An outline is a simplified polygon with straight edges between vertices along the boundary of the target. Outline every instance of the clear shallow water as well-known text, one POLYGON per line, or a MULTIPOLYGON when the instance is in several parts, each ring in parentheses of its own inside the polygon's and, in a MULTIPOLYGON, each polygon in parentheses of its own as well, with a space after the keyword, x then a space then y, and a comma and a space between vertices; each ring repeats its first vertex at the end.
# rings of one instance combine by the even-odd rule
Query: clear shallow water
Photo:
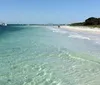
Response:
POLYGON ((12 26, 14 27, 10 27, 4 28, 5 29, 0 28, 0 74, 0 85, 99 85, 100 83, 100 55, 100 45, 95 42, 99 42, 99 37, 100 35, 96 35, 87 33, 83 33, 68 31, 70 30, 57 29, 50 27, 27 26, 15 26, 17 27, 12 26))

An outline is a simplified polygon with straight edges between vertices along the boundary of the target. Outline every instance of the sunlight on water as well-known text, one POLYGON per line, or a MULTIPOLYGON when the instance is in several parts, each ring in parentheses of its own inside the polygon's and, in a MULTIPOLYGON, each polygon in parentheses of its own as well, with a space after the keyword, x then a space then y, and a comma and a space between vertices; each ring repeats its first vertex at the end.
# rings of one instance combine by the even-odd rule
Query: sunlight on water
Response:
MULTIPOLYGON (((63 37, 63 35, 56 34, 48 29, 47 29, 44 27, 31 27, 25 26, 27 27, 8 27, 6 31, 1 35, 0 36, 0 85, 99 85, 100 83, 99 78, 100 80, 100 64, 98 58, 95 58, 95 61, 93 61, 92 56, 81 55, 83 54, 81 53, 76 53, 71 49, 64 47, 62 46, 64 45, 60 45, 61 43, 60 39, 62 39, 63 37), (57 38, 59 38, 59 43, 57 39, 57 38), (21 29, 16 29, 19 28, 21 29)), ((64 38, 63 43, 64 42, 66 42, 64 38)))

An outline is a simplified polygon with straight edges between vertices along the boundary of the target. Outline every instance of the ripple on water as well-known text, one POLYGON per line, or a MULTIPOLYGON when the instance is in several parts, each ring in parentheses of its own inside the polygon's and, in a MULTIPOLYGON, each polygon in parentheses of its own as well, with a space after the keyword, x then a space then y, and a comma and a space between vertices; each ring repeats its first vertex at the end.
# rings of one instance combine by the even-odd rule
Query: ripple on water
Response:
MULTIPOLYGON (((13 64, 12 62, 6 66, 8 67, 4 68, 5 64, 2 65, 0 64, 3 68, 2 67, 2 71, 6 71, 1 73, 4 73, 1 75, 0 73, 0 84, 3 85, 38 85, 73 85, 89 85, 87 84, 95 85, 94 82, 98 85, 99 81, 97 80, 100 79, 100 65, 94 62, 92 62, 88 60, 84 59, 81 57, 74 56, 69 52, 65 49, 59 49, 59 50, 54 48, 54 50, 47 50, 47 52, 44 48, 42 51, 32 52, 32 47, 30 52, 29 50, 23 52, 26 52, 19 55, 19 56, 23 56, 21 57, 17 57, 18 55, 16 57, 15 62, 13 60, 13 64), (24 54, 24 56, 22 55, 24 54)), ((39 47, 37 47, 36 50, 39 50, 39 47)), ((14 49, 15 51, 17 50, 15 49, 14 49)), ((7 62, 7 61, 8 60, 4 61, 7 62)), ((0 70, 1 72, 1 68, 0 70)), ((9 60, 10 62, 10 59, 9 60)))
MULTIPOLYGON (((53 77, 52 73, 48 67, 48 63, 43 63, 39 62, 41 63, 34 62, 34 60, 31 61, 25 61, 18 63, 17 63, 13 65, 11 65, 10 74, 11 75, 7 78, 8 80, 8 82, 10 82, 8 85, 12 84, 17 85, 52 85, 50 84, 54 85, 58 85, 55 83, 58 83, 53 81, 56 81, 53 77)), ((4 79, 4 77, 2 76, 3 81, 4 79)), ((5 80, 7 81, 6 78, 5 80)), ((3 82, 2 83, 3 85, 3 82)))

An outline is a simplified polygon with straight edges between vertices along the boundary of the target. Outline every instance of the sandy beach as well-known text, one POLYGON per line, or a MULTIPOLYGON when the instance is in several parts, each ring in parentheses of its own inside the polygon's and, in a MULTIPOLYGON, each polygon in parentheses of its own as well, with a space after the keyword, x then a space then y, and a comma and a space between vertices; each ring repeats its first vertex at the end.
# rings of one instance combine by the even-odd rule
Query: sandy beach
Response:
POLYGON ((99 33, 100 35, 100 28, 96 28, 98 27, 94 28, 90 27, 78 26, 61 26, 60 28, 66 29, 74 31, 80 31, 81 32, 82 31, 94 33, 99 33))

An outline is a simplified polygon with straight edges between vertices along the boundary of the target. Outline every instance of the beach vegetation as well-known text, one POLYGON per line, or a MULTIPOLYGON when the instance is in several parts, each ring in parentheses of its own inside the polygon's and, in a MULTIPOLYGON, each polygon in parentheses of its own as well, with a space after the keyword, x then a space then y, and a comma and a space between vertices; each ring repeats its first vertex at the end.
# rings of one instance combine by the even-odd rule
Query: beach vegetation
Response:
POLYGON ((84 26, 95 27, 99 27, 100 29, 100 18, 91 17, 87 19, 83 22, 81 22, 69 24, 71 26, 84 26))

